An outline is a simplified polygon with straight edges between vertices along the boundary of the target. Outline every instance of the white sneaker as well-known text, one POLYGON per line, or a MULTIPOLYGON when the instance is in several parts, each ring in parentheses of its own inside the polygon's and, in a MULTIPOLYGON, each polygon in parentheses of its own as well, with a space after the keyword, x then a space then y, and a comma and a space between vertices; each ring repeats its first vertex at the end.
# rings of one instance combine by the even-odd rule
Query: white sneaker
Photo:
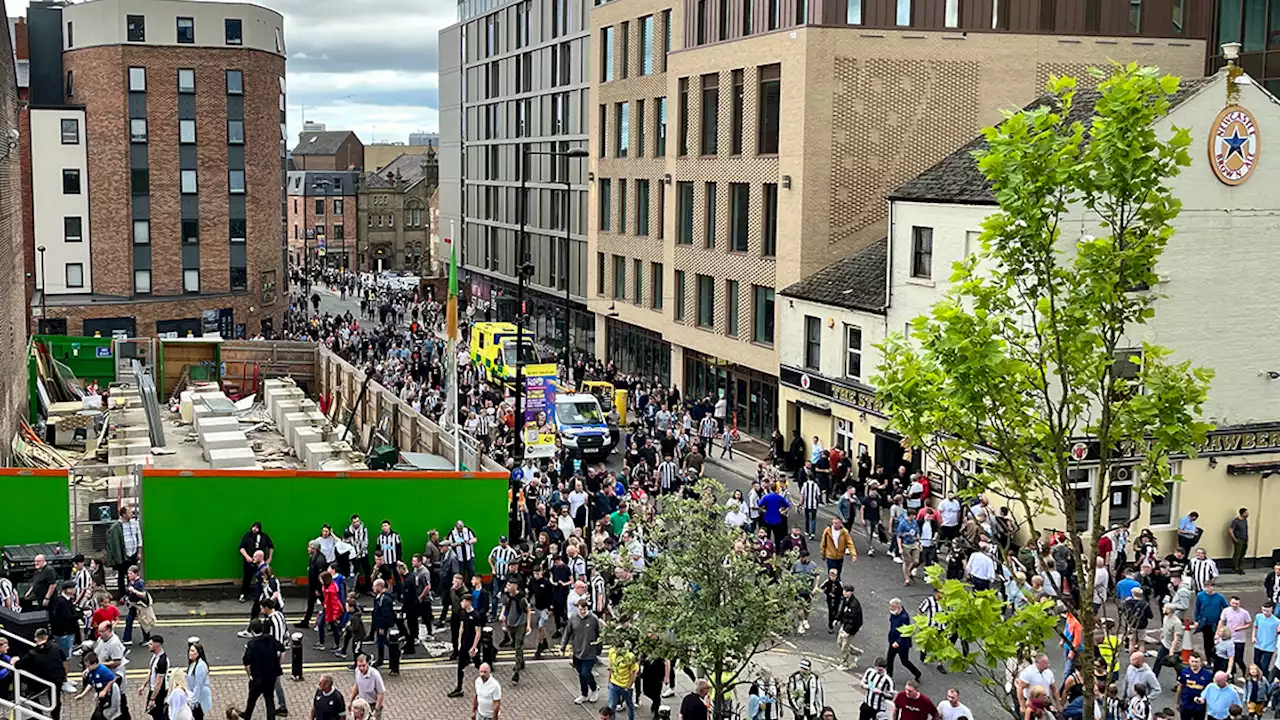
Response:
POLYGON ((247 630, 242 630, 237 632, 237 637, 242 638, 252 638, 253 634, 247 630))
POLYGON ((675 694, 674 689, 669 686, 665 686, 662 692, 661 696, 665 698, 667 697, 671 697, 675 694))
POLYGON ((917 577, 919 573, 918 572, 918 568, 913 568, 910 574, 911 574, 912 577, 917 577))
POLYGON ((574 699, 573 703, 580 705, 587 701, 587 696, 579 696, 574 699))
POLYGON ((804 634, 805 632, 805 625, 801 624, 797 626, 797 634, 804 634))
POLYGON ((72 683, 68 681, 63 683, 61 687, 62 692, 67 693, 73 693, 77 692, 77 687, 72 683))
POLYGON ((893 559, 895 563, 899 564, 903 564, 903 559, 900 557, 894 557, 893 559))
POLYGON ((588 702, 592 703, 596 703, 598 699, 598 690, 591 690, 588 698, 588 702))

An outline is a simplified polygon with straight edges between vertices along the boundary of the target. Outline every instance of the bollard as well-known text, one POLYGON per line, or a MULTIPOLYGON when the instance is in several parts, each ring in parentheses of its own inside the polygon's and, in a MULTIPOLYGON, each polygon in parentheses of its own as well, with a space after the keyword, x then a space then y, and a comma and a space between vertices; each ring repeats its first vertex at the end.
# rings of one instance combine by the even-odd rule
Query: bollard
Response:
POLYGON ((297 681, 303 680, 303 635, 299 632, 295 632, 290 635, 291 659, 291 676, 292 680, 297 681))
POLYGON ((392 676, 398 676, 400 671, 401 651, 402 651, 400 634, 398 628, 390 628, 388 632, 389 656, 389 674, 392 676))
POLYGON ((497 653, 494 641, 494 628, 491 626, 484 626, 481 631, 480 645, 478 651, 482 662, 490 665, 491 669, 496 667, 496 659, 497 653))

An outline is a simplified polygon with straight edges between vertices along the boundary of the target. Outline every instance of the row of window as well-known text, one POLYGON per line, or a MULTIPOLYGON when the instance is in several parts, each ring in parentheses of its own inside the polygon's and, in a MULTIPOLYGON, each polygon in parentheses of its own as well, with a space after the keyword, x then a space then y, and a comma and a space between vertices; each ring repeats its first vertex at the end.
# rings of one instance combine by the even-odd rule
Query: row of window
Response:
MULTIPOLYGON (((327 227, 325 224, 317 224, 307 229, 314 232, 314 236, 318 238, 328 238, 327 227)), ((341 240, 345 239, 345 225, 340 224, 336 224, 332 226, 333 232, 332 240, 341 240)), ((300 226, 295 225, 293 236, 295 240, 301 238, 301 230, 300 226)))
MULTIPOLYGON (((147 92, 147 68, 137 66, 128 68, 128 91, 133 92, 147 92)), ((196 79, 195 70, 190 68, 178 68, 177 73, 177 89, 180 94, 194 94, 196 90, 196 79)), ((242 95, 244 91, 243 72, 237 69, 225 70, 225 94, 230 95, 242 95)))
MULTIPOLYGON (((651 235, 651 182, 647 179, 633 180, 635 216, 634 224, 628 229, 629 196, 627 179, 617 179, 616 230, 614 223, 614 180, 607 178, 597 180, 598 200, 598 229, 602 232, 630 233, 641 237, 651 235)), ((729 233, 727 248, 728 252, 745 253, 750 251, 749 234, 751 199, 751 186, 747 183, 729 183, 729 233)), ((761 256, 774 257, 777 251, 778 185, 774 183, 761 184, 762 215, 761 232, 761 256)), ((676 184, 677 206, 677 226, 676 245, 694 245, 694 182, 680 180, 676 184)), ((717 219, 720 215, 718 183, 706 181, 703 185, 704 201, 704 215, 702 245, 705 249, 715 249, 717 245, 717 219)), ((660 181, 657 196, 657 238, 662 239, 665 234, 665 197, 660 181)))
MULTIPOLYGON (((326 215, 328 204, 324 198, 316 198, 314 201, 314 211, 315 215, 320 216, 326 215)), ((333 214, 339 216, 344 215, 344 207, 343 198, 332 198, 332 204, 333 214)), ((299 213, 299 201, 296 196, 293 200, 293 213, 299 213)))
MULTIPOLYGON (((648 262, 648 291, 646 297, 645 262, 639 259, 632 259, 630 284, 628 280, 628 258, 614 254, 612 258, 612 299, 630 302, 660 312, 665 308, 665 276, 663 264, 658 262, 648 262)), ((745 339, 740 315, 741 307, 741 289, 739 281, 730 278, 723 281, 726 312, 723 327, 718 326, 716 314, 717 289, 715 277, 696 273, 694 290, 696 306, 694 322, 700 328, 716 331, 721 329, 727 336, 745 339)), ((751 285, 750 341, 772 345, 774 341, 774 316, 775 308, 774 289, 765 286, 751 285)), ((684 270, 674 270, 674 319, 678 322, 687 322, 687 276, 684 270)), ((597 251, 596 294, 604 297, 606 289, 606 254, 597 251)))
MULTIPOLYGON (((126 15, 126 38, 128 42, 139 43, 146 42, 146 17, 142 15, 126 15)), ((177 17, 175 27, 175 42, 179 44, 195 44, 196 26, 194 17, 177 17)), ((238 18, 225 18, 224 23, 224 41, 226 45, 239 46, 243 44, 243 20, 238 18)), ((280 28, 275 28, 275 36, 276 52, 285 52, 282 34, 280 28)), ((67 21, 67 48, 74 47, 73 22, 67 21)))
MULTIPOLYGON (((843 327, 844 353, 842 373, 846 378, 862 381, 862 332, 860 327, 846 323, 843 327)), ((806 315, 804 319, 804 368, 816 372, 821 372, 821 340, 822 330, 820 318, 806 315)))
POLYGON ((654 15, 646 15, 633 22, 629 21, 620 22, 616 34, 621 46, 615 49, 615 26, 608 26, 600 29, 600 82, 610 82, 616 79, 625 79, 631 76, 631 45, 633 24, 638 37, 639 62, 636 68, 637 76, 645 76, 667 70, 667 58, 671 50, 671 10, 664 10, 661 15, 662 35, 660 46, 656 46, 654 15), (615 50, 622 61, 615 74, 615 50), (655 65, 655 57, 660 58, 660 66, 655 65))

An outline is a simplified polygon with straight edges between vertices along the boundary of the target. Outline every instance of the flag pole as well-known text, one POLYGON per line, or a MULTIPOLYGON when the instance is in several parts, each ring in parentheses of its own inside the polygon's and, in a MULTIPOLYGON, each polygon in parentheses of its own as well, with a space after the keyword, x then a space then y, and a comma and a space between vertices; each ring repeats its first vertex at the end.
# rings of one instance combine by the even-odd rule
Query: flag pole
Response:
POLYGON ((448 365, 452 385, 450 402, 452 415, 451 420, 453 427, 454 451, 454 471, 461 471, 461 456, 462 450, 460 440, 459 417, 460 413, 457 344, 459 335, 458 320, 458 290, 456 238, 454 220, 451 219, 449 236, 450 252, 450 261, 448 279, 447 324, 450 359, 448 365))

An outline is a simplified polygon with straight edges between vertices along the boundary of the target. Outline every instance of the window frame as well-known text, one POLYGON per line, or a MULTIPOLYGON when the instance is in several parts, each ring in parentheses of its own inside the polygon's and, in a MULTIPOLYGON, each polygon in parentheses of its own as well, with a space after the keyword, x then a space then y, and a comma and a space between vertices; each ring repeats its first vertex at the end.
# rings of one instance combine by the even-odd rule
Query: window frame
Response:
POLYGON ((198 136, 197 128, 195 119, 179 119, 179 144, 196 144, 198 136), (190 133, 186 133, 189 127, 190 133))
POLYGON ((716 294, 716 285, 715 278, 709 275, 695 274, 695 290, 697 309, 696 323, 699 328, 715 330, 716 325, 716 314, 715 310, 716 294))
POLYGON ((863 343, 862 338, 862 327, 850 323, 844 323, 844 364, 843 371, 844 377, 859 381, 863 381, 862 370, 863 343), (857 336, 857 346, 856 349, 850 339, 854 332, 857 336), (856 371, 851 371, 851 365, 856 362, 856 371))
POLYGON ((83 289, 85 286, 84 267, 84 263, 64 263, 64 281, 66 289, 83 289), (79 275, 79 280, 75 283, 71 283, 71 272, 72 268, 78 269, 79 275))
POLYGON ((821 319, 815 316, 805 315, 803 327, 803 367, 808 371, 821 372, 821 342, 822 338, 821 325, 821 319))
POLYGON ((194 94, 196 91, 196 74, 194 68, 177 68, 177 85, 179 94, 194 94), (190 85, 184 85, 183 83, 184 76, 190 78, 190 85))
POLYGON ((64 216, 64 234, 63 241, 66 243, 83 243, 83 216, 64 216), (71 233, 71 227, 73 220, 76 227, 76 232, 71 233))
POLYGON ((195 24, 194 17, 186 16, 177 16, 175 26, 175 41, 179 44, 184 44, 191 45, 195 44, 195 24), (188 25, 189 35, 185 40, 183 35, 184 25, 184 20, 188 25))
POLYGON ((150 268, 141 268, 135 269, 133 278, 134 284, 134 295, 152 295, 152 272, 150 268), (145 276, 146 280, 146 289, 140 289, 139 277, 145 276))
POLYGON ((740 322, 740 281, 728 277, 725 281, 726 318, 725 335, 732 337, 739 337, 741 331, 740 322))
POLYGON ((77 168, 64 168, 62 171, 62 195, 79 195, 83 194, 83 187, 81 171, 77 168), (74 181, 74 190, 68 190, 69 181, 74 181))
POLYGON ((226 45, 243 46, 243 22, 241 18, 224 18, 224 41, 226 45), (232 35, 233 22, 235 29, 234 40, 232 35))
POLYGON ((924 226, 912 226, 911 235, 910 275, 911 279, 932 281, 933 240, 933 228, 924 226))
POLYGON ((62 145, 80 145, 80 124, 78 118, 60 118, 60 137, 62 145), (68 142, 68 126, 71 130, 71 140, 68 142))
POLYGON ((225 71, 224 77, 226 86, 226 93, 229 95, 244 95, 244 80, 243 71, 238 69, 229 69, 225 71), (232 82, 233 76, 237 81, 234 88, 232 82))
POLYGON ((180 172, 180 194, 187 195, 198 194, 198 171, 191 169, 182 169, 180 172), (188 188, 188 177, 191 181, 189 190, 188 188))
POLYGON ((146 43, 146 33, 145 30, 146 22, 145 15, 126 15, 126 41, 132 43, 146 43))
POLYGON ((131 66, 128 70, 127 76, 128 80, 128 92, 147 92, 147 75, 145 67, 131 66), (140 79, 140 87, 135 87, 135 78, 140 79))
POLYGON ((201 282, 199 268, 183 268, 182 275, 182 280, 183 294, 199 294, 201 282), (190 273, 194 273, 195 285, 194 289, 191 288, 189 282, 190 273))
POLYGON ((228 190, 229 194, 245 194, 246 190, 246 171, 243 169, 228 169, 228 190), (239 188, 236 187, 235 180, 238 174, 239 180, 239 188))
POLYGON ((752 342, 758 344, 772 347, 776 342, 776 290, 766 286, 752 285, 752 342), (773 312, 766 312, 766 305, 773 305, 773 312), (768 337, 764 337, 766 329, 768 337))
POLYGON ((131 240, 133 245, 150 245, 150 219, 133 219, 131 229, 131 240), (139 229, 142 228, 142 240, 139 239, 139 229))

